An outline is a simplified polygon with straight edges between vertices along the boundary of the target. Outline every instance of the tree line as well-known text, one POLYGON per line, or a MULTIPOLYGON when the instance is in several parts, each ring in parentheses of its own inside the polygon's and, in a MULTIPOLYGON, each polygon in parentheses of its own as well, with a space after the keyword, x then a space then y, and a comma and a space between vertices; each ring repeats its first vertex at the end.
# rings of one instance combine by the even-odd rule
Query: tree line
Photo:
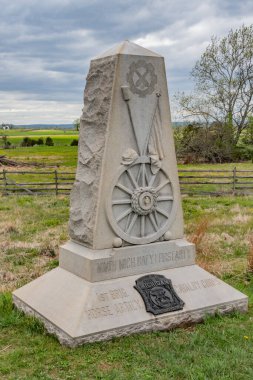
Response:
POLYGON ((181 93, 176 96, 180 111, 181 118, 186 120, 186 126, 175 130, 176 148, 178 155, 190 161, 225 162, 236 160, 253 159, 253 25, 247 26, 243 26, 235 30, 230 30, 227 36, 221 38, 213 37, 210 43, 193 68, 190 74, 194 82, 194 90, 191 94, 181 93))

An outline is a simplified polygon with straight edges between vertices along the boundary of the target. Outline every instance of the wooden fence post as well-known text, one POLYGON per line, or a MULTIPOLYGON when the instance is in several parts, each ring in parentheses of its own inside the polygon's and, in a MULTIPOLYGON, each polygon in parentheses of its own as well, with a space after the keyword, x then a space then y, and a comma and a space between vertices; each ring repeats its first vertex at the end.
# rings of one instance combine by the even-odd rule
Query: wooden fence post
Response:
POLYGON ((234 167, 233 172, 233 195, 235 195, 236 185, 236 178, 237 180, 236 176, 237 172, 236 174, 236 167, 234 167))
POLYGON ((57 196, 58 194, 58 174, 56 169, 55 171, 55 190, 57 196))
POLYGON ((3 169, 3 181, 4 187, 3 194, 6 195, 7 193, 7 182, 6 171, 7 170, 3 169))

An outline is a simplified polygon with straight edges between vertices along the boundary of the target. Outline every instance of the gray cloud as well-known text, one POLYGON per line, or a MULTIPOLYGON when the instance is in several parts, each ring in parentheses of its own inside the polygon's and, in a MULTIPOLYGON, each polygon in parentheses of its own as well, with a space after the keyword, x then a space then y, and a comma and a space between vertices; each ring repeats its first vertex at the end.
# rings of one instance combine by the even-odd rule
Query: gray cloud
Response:
POLYGON ((189 77, 190 70, 209 42, 211 35, 224 36, 230 28, 235 28, 243 24, 253 24, 253 2, 246 0, 240 2, 236 0, 194 0, 187 2, 180 0, 142 0, 134 1, 110 0, 106 2, 99 0, 16 0, 10 1, 0 0, 0 88, 2 99, 0 103, 0 116, 2 120, 16 123, 27 122, 33 123, 47 120, 53 122, 70 122, 80 114, 82 106, 82 94, 90 59, 111 47, 122 40, 127 38, 165 56, 169 88, 171 94, 179 90, 189 90, 193 87, 189 77))

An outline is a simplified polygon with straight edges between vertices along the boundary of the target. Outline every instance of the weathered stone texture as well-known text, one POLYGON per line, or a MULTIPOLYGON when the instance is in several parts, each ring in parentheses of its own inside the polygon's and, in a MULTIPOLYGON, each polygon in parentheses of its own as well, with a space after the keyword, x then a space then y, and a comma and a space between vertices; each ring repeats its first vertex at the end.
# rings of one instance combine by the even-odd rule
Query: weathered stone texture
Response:
POLYGON ((84 244, 89 247, 93 247, 93 235, 96 216, 99 184, 102 162, 104 152, 106 133, 110 108, 115 71, 116 57, 110 57, 108 58, 92 61, 87 79, 86 87, 84 93, 84 106, 81 120, 79 142, 78 164, 75 182, 71 194, 71 200, 69 230, 70 235, 73 240, 84 244))
POLYGON ((47 331, 57 337, 61 344, 71 347, 76 347, 86 343, 93 343, 93 342, 109 340, 115 337, 120 337, 138 333, 168 330, 181 326, 199 323, 208 315, 214 315, 218 313, 223 314, 228 314, 235 311, 238 311, 245 314, 248 310, 247 301, 245 300, 234 301, 233 303, 223 303, 225 304, 211 306, 207 308, 193 311, 188 311, 181 313, 176 313, 157 316, 152 319, 151 320, 122 327, 118 327, 104 332, 95 333, 79 337, 74 338, 70 336, 61 329, 53 324, 16 297, 14 295, 13 300, 17 308, 21 310, 26 314, 30 315, 37 318, 42 321, 47 331))

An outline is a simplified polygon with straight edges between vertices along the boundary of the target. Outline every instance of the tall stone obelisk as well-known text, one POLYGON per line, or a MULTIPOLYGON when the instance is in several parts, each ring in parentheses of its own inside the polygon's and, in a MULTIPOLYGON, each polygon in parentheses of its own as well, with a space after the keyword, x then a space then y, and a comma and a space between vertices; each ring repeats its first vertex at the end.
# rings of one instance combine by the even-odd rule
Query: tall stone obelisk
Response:
POLYGON ((247 297, 195 265, 195 247, 183 238, 183 221, 179 185, 170 116, 167 84, 163 57, 128 41, 126 41, 91 61, 84 94, 84 106, 81 118, 77 173, 71 196, 69 231, 71 240, 61 247, 59 267, 14 292, 13 297, 17 307, 41 319, 49 331, 57 335, 61 343, 74 346, 87 342, 109 339, 114 336, 126 335, 135 332, 168 329, 186 322, 199 322, 207 313, 228 312, 235 309, 247 311, 247 297))
POLYGON ((94 249, 102 249, 120 245, 120 238, 123 245, 144 244, 164 240, 183 238, 183 223, 173 137, 171 126, 167 84, 163 57, 127 41, 92 60, 84 95, 84 107, 81 119, 78 166, 76 178, 71 197, 70 222, 70 235, 73 240, 94 249))

